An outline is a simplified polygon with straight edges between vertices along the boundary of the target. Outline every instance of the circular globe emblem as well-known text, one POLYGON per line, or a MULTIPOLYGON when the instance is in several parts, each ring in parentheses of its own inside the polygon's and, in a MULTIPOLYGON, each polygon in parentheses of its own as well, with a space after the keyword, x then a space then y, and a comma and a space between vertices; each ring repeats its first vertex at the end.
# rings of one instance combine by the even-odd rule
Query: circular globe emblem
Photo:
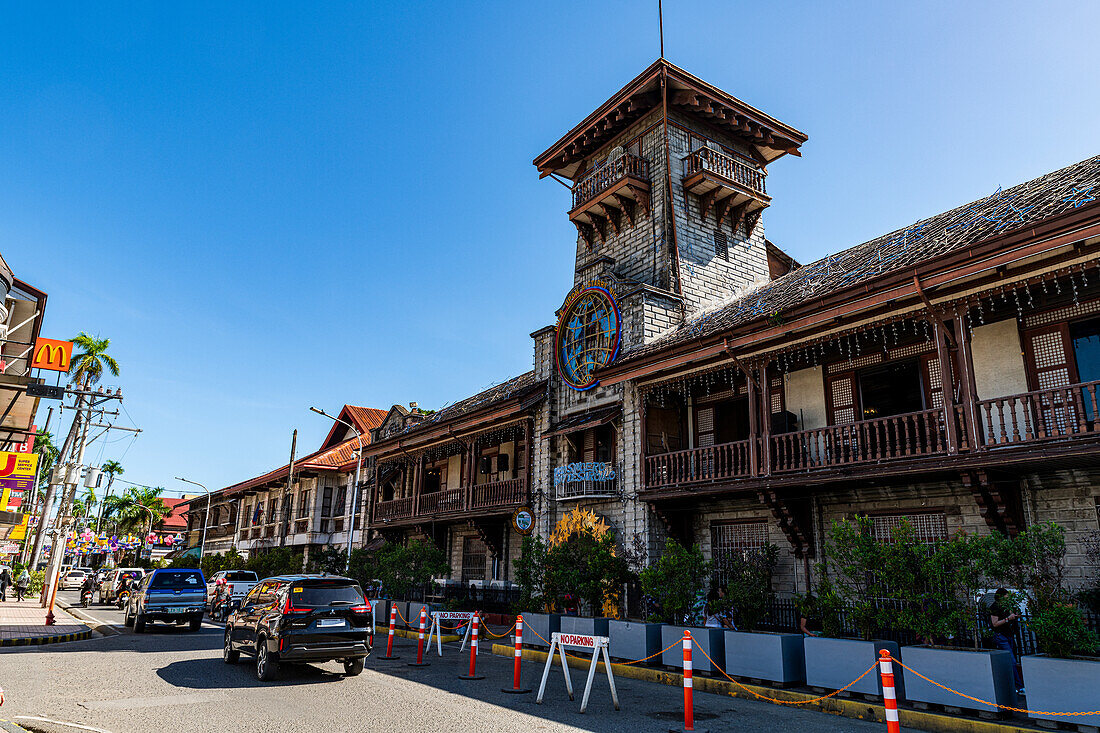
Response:
POLYGON ((583 391, 594 387, 599 383, 594 374, 596 370, 611 363, 618 354, 621 339, 619 310, 610 292, 604 287, 592 285, 578 289, 567 299, 557 326, 556 359, 559 373, 564 381, 575 390, 583 391))

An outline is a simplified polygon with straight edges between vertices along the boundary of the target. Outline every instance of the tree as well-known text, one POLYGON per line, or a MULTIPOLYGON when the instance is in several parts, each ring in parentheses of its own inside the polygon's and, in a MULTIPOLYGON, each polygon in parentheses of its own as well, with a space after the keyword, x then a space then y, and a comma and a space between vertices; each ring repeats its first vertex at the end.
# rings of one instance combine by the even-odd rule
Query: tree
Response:
POLYGON ((118 532, 144 532, 147 527, 151 529, 164 519, 169 514, 170 510, 160 497, 161 488, 131 486, 122 494, 117 497, 109 497, 106 501, 108 505, 105 510, 105 520, 114 522, 118 532))
POLYGON ((672 539, 668 539, 661 555, 654 564, 642 570, 640 577, 643 591, 656 605, 657 611, 653 620, 659 620, 669 624, 682 624, 693 608, 699 596, 706 592, 712 564, 705 559, 698 545, 687 549, 672 539))
POLYGON ((897 557, 891 550, 889 543, 879 541, 874 535, 871 518, 857 515, 854 519, 833 521, 825 553, 836 590, 848 605, 848 617, 865 639, 871 639, 890 623, 892 613, 883 607, 881 600, 892 596, 891 579, 888 569, 899 569, 888 561, 897 557))
POLYGON ((445 553, 435 545, 415 540, 406 545, 388 544, 379 551, 377 571, 383 590, 395 597, 405 597, 414 589, 424 587, 435 578, 448 575, 450 570, 445 553))
POLYGON ((609 532, 598 537, 583 531, 547 549, 544 573, 544 585, 547 598, 560 606, 564 606, 563 601, 566 595, 572 595, 584 601, 590 614, 594 616, 602 615, 606 599, 618 599, 623 585, 631 576, 625 560, 616 555, 614 539, 609 532))
POLYGON ((94 337, 82 331, 79 335, 71 339, 74 344, 74 348, 81 348, 82 352, 73 356, 70 362, 69 373, 78 384, 85 390, 91 385, 98 383, 102 377, 105 370, 113 376, 118 376, 120 369, 119 365, 115 359, 107 353, 110 343, 110 339, 94 337))
POLYGON ((721 569, 727 581, 726 588, 726 603, 732 612, 738 628, 744 631, 753 631, 766 615, 768 603, 774 595, 772 588, 772 577, 778 561, 778 547, 772 544, 767 544, 762 549, 749 551, 737 555, 723 563, 721 569))
POLYGON ((546 603, 545 592, 545 579, 547 548, 540 536, 533 535, 524 537, 521 546, 521 553, 515 564, 515 580, 521 592, 518 604, 520 612, 541 612, 545 610, 546 603))

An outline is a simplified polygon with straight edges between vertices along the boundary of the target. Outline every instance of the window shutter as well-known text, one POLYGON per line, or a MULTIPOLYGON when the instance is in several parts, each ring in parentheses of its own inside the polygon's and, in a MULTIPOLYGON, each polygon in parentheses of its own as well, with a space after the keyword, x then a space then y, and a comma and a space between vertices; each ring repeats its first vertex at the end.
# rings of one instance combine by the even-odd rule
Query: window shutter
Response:
MULTIPOLYGON (((1033 377, 1033 390, 1048 390, 1076 383, 1076 373, 1068 327, 1065 323, 1056 326, 1030 332, 1025 336, 1026 352, 1033 377)), ((1047 435, 1067 435, 1078 420, 1078 412, 1068 390, 1063 390, 1052 395, 1040 395, 1038 404, 1042 422, 1039 430, 1047 435)))
POLYGON ((714 234, 714 238, 715 256, 728 261, 728 241, 726 233, 723 231, 716 231, 714 234))
POLYGON ((590 429, 585 431, 583 444, 584 462, 595 462, 595 434, 594 430, 590 429))
POLYGON ((698 408, 696 414, 698 435, 697 442, 697 447, 709 447, 714 445, 715 441, 715 432, 714 407, 698 408))
POLYGON ((830 413, 829 418, 830 425, 841 425, 853 423, 856 419, 854 375, 850 373, 830 378, 828 382, 828 392, 830 413))

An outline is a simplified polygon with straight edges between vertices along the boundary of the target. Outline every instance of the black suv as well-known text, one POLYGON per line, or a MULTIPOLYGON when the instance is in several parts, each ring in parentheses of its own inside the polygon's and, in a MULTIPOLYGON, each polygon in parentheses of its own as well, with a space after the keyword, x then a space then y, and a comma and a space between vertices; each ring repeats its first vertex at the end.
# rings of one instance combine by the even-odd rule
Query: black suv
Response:
POLYGON ((317 662, 342 660, 346 674, 352 676, 360 673, 371 650, 372 624, 371 607, 356 581, 345 577, 303 574, 279 576, 264 579, 249 592, 239 608, 226 621, 223 659, 228 664, 237 663, 241 652, 255 656, 257 678, 266 681, 277 677, 281 662, 317 662))

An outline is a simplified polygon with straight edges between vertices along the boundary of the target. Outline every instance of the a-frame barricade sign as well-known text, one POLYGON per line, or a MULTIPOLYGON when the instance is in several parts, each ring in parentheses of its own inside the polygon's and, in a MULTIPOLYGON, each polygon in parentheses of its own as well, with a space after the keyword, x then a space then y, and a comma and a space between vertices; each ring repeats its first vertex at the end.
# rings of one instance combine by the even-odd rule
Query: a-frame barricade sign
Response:
POLYGON ((441 628, 440 621, 467 621, 460 652, 465 650, 470 638, 473 617, 476 612, 448 611, 431 611, 432 623, 427 639, 427 646, 430 651, 431 641, 434 635, 436 642, 438 656, 442 657, 441 628))
POLYGON ((609 637, 579 635, 554 632, 551 636, 550 647, 543 673, 536 702, 541 703, 543 699, 547 682, 554 659, 555 651, 559 654, 569 699, 574 700, 573 690, 566 655, 566 647, 573 647, 593 651, 585 688, 580 708, 581 713, 585 713, 598 664, 602 657, 610 688, 613 703, 616 710, 620 708, 608 653, 609 637))

